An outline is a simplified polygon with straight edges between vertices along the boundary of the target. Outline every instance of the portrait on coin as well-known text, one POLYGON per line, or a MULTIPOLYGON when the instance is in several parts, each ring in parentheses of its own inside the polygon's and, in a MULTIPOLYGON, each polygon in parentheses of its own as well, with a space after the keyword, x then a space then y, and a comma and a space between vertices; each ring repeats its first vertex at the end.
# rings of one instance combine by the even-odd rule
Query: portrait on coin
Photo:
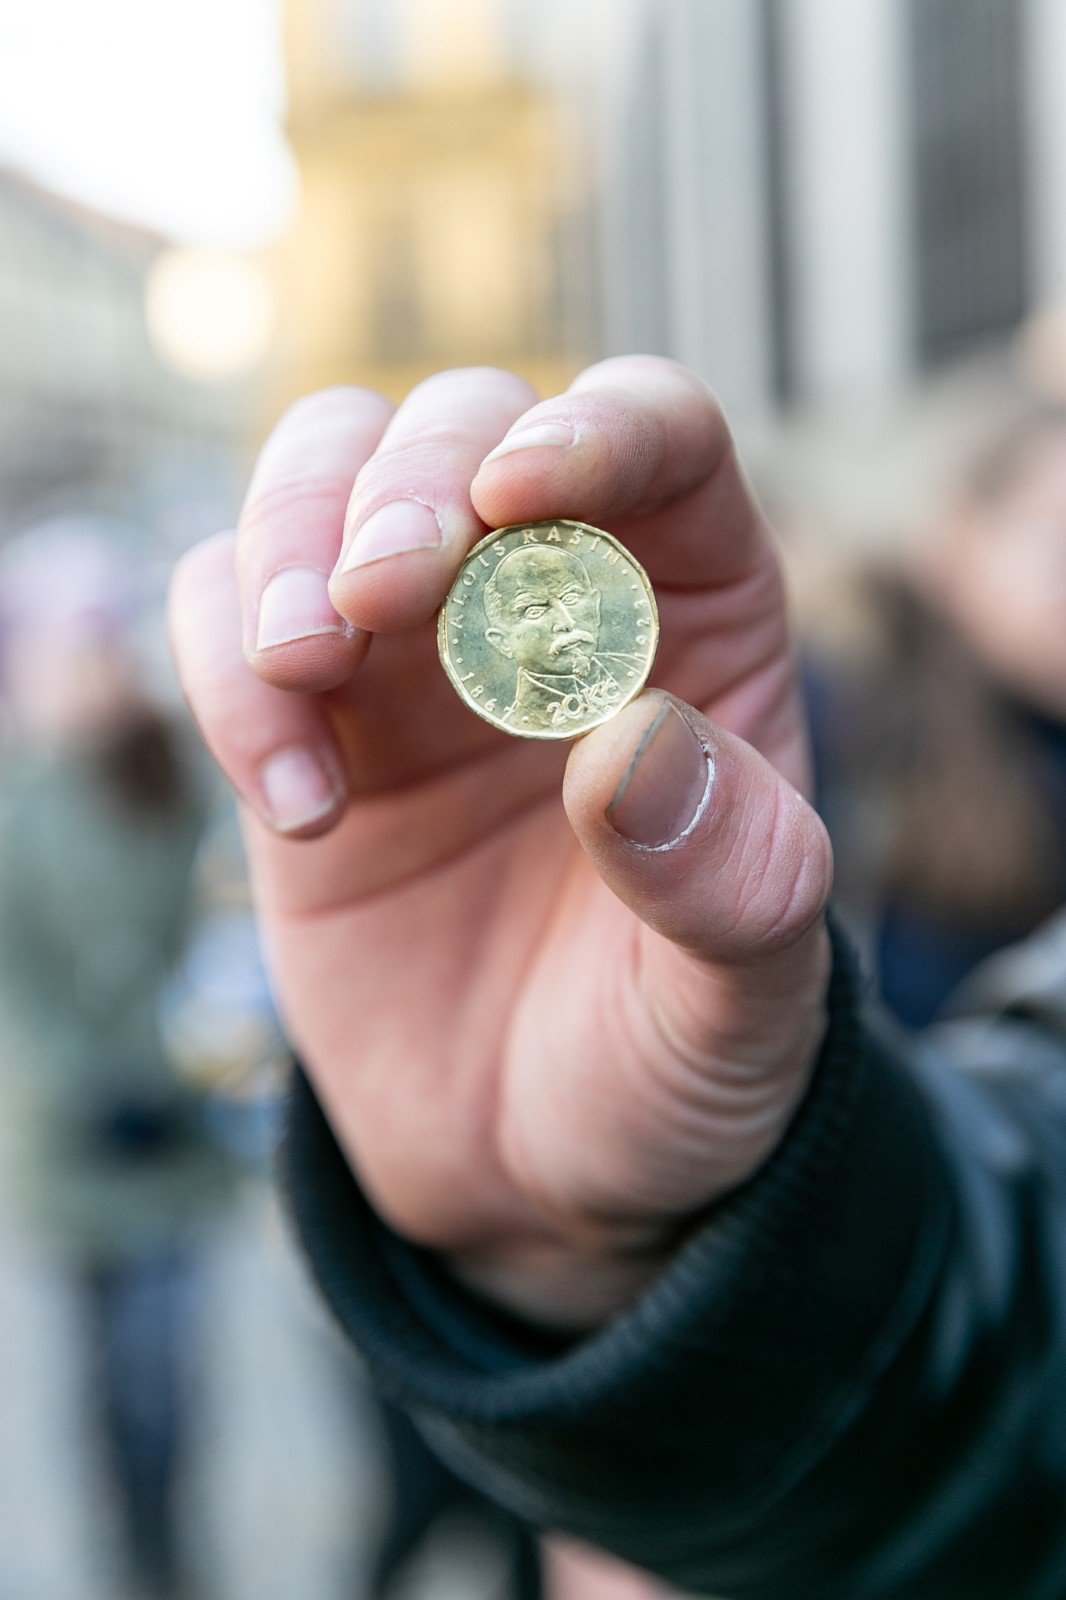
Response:
POLYGON ((515 663, 514 697, 502 720, 534 728, 550 729, 602 715, 625 697, 625 678, 632 678, 640 656, 600 651, 602 597, 581 558, 573 552, 549 546, 527 544, 503 556, 485 587, 483 601, 488 627, 484 635, 495 650, 515 663))

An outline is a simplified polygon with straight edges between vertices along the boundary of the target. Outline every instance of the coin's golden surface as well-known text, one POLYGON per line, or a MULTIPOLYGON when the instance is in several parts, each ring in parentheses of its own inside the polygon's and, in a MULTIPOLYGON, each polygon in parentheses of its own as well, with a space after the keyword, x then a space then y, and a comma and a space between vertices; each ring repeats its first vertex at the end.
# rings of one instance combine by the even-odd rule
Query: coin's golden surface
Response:
POLYGON ((470 551, 439 613, 438 644, 442 664, 458 694, 477 715, 511 734, 536 739, 572 739, 607 720, 639 693, 650 675, 659 637, 658 609, 649 579, 635 558, 610 534, 577 521, 562 520, 511 526, 489 534, 470 551))

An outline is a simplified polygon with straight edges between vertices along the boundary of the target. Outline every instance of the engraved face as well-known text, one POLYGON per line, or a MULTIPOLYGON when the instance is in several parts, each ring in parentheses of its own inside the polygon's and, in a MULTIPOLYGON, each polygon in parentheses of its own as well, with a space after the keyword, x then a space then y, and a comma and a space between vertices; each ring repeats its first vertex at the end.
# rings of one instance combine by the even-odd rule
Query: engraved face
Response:
POLYGON ((438 615, 438 646, 441 662, 459 697, 471 710, 502 731, 531 739, 570 739, 600 724, 640 692, 651 670, 658 636, 658 618, 652 586, 638 562, 610 533, 567 518, 512 526, 492 531, 469 552, 438 615))
POLYGON ((575 554, 552 548, 532 546, 516 549, 500 561, 484 592, 484 606, 490 625, 484 636, 496 650, 533 674, 544 677, 588 677, 598 645, 600 629, 600 592, 593 586, 583 563, 575 554))

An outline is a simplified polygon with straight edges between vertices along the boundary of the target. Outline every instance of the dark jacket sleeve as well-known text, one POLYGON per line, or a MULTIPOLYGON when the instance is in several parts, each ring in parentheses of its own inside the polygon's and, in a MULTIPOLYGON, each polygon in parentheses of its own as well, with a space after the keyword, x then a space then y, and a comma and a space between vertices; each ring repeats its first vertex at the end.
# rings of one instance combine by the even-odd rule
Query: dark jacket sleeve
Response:
POLYGON ((538 1525, 579 1535, 698 1594, 790 1600, 1046 1600, 1066 1595, 1066 1041, 1047 1014, 1005 1013, 983 1033, 947 1028, 928 1044, 879 1038, 862 1019, 850 962, 837 950, 829 1033, 809 1095, 779 1151, 755 1179, 703 1218, 641 1301, 601 1331, 572 1344, 552 1341, 484 1306, 381 1224, 360 1191, 303 1076, 295 1079, 283 1165, 290 1207, 319 1286, 384 1390, 411 1410, 434 1446, 464 1475, 538 1525))

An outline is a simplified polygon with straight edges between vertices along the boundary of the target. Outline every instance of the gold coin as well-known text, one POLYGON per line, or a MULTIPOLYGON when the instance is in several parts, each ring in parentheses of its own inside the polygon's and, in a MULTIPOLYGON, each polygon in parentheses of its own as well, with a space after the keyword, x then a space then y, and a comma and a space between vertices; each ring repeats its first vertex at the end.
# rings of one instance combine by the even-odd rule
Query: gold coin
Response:
POLYGON ((644 688, 654 661, 659 633, 657 606, 650 581, 639 563, 611 534, 577 521, 559 520, 506 527, 488 535, 471 550, 440 610, 437 644, 444 669, 462 700, 478 715, 512 735, 540 739, 572 739, 609 719, 644 688))

